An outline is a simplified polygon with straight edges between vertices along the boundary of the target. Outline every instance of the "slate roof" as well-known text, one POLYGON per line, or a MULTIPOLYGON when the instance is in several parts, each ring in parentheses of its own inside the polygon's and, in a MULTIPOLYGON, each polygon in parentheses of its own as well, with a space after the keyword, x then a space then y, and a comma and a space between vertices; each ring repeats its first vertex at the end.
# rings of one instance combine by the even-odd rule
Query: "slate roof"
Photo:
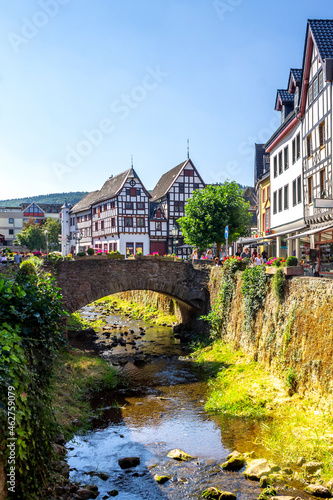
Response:
POLYGON ((325 20, 308 20, 308 24, 310 28, 312 33, 322 61, 328 58, 333 58, 333 19, 327 19, 325 20))
POLYGON ((282 103, 287 102, 295 101, 294 100, 294 94, 290 93, 286 90, 277 89, 277 93, 280 98, 282 102, 282 103))
MULTIPOLYGON (((125 182, 129 175, 131 175, 139 179, 138 175, 136 173, 133 168, 131 168, 113 177, 110 177, 104 184, 101 189, 89 193, 72 208, 71 213, 76 213, 88 209, 95 204, 111 198, 117 195, 122 188, 125 182)), ((148 197, 149 195, 148 191, 147 193, 148 197)))
POLYGON ((74 206, 71 211, 71 213, 76 213, 85 210, 89 209, 91 205, 97 197, 99 192, 98 190, 89 193, 77 203, 74 206))
POLYGON ((290 71, 294 78, 296 83, 301 82, 302 78, 302 69, 298 69, 292 68, 290 71))
POLYGON ((264 152, 265 154, 264 144, 256 144, 255 142, 255 154, 254 175, 254 179, 255 183, 262 176, 264 168, 263 169, 264 163, 263 164, 264 159, 264 152))
POLYGON ((186 161, 181 163, 164 174, 161 177, 153 190, 151 194, 152 195, 151 202, 164 196, 167 192, 171 186, 174 181, 178 176, 185 164, 191 160, 187 159, 186 161))
POLYGON ((46 204, 34 202, 29 202, 31 203, 24 203, 20 204, 20 206, 24 212, 26 208, 33 204, 34 204, 40 208, 45 214, 50 213, 60 213, 62 205, 60 204, 46 204))
POLYGON ((120 190, 125 182, 129 174, 132 173, 137 179, 138 177, 134 170, 132 168, 114 177, 109 178, 104 184, 99 192, 98 199, 96 202, 111 198, 117 194, 120 190))

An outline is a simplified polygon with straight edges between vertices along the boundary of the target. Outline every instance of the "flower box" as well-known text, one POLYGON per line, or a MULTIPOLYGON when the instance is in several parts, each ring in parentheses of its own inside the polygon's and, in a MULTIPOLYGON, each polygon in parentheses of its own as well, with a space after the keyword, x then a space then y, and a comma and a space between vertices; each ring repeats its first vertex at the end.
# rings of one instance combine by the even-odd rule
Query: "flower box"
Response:
POLYGON ((276 273, 278 269, 282 269, 283 273, 287 276, 303 276, 304 274, 304 268, 301 266, 294 266, 284 267, 282 266, 278 267, 272 266, 270 267, 266 267, 266 274, 274 274, 276 273))

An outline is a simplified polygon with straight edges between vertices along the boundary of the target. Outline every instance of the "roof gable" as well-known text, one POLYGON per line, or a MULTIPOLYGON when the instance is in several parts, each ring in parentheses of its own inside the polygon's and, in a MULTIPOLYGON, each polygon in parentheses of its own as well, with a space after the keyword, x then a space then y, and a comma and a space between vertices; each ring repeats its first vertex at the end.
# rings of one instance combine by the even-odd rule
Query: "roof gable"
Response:
POLYGON ((187 160, 181 163, 164 174, 162 176, 159 180, 152 192, 151 197, 152 195, 151 202, 161 198, 166 195, 183 170, 186 166, 191 165, 191 166, 205 187, 205 184, 197 170, 192 161, 188 158, 187 160))

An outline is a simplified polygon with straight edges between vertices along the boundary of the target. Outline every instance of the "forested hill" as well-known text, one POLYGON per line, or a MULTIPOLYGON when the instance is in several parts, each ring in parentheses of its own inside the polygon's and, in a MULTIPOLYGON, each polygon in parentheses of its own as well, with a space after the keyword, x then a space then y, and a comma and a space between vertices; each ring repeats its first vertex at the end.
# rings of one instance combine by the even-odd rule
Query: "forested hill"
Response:
POLYGON ((66 199, 68 203, 75 204, 83 198, 88 192, 68 192, 66 193, 58 193, 21 198, 2 200, 0 200, 0 206, 11 207, 18 207, 22 203, 29 203, 33 202, 45 204, 63 204, 66 199))

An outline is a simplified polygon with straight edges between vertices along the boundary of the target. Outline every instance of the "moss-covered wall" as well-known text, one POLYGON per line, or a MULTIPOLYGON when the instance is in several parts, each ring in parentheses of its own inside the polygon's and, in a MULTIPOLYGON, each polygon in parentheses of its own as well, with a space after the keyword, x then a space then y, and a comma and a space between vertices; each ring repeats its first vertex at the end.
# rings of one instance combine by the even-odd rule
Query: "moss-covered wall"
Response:
MULTIPOLYGON (((258 314, 252 326, 252 331, 246 331, 243 326, 244 318, 244 306, 241 290, 241 273, 237 273, 236 292, 232 301, 228 323, 223 337, 225 341, 233 343, 252 355, 252 357, 284 378, 289 372, 295 379, 298 392, 303 392, 308 390, 333 394, 333 280, 318 278, 295 277, 286 282, 285 300, 280 305, 269 284, 264 308, 258 314)), ((218 268, 212 268, 210 282, 211 304, 215 300, 220 290, 221 274, 222 270, 218 268)))
POLYGON ((166 314, 171 314, 176 316, 178 321, 181 322, 181 315, 179 307, 176 301, 168 296, 157 293, 152 291, 140 290, 132 290, 134 291, 122 292, 114 295, 122 299, 130 302, 134 302, 140 305, 146 306, 150 305, 156 307, 156 309, 166 314))

